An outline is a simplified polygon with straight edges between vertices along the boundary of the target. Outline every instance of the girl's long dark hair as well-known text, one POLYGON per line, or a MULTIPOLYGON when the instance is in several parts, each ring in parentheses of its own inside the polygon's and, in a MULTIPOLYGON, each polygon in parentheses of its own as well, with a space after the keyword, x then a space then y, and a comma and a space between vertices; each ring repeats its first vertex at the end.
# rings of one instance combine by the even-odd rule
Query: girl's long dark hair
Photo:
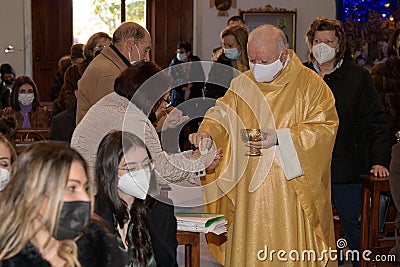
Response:
POLYGON ((136 198, 130 210, 127 210, 127 203, 120 198, 118 194, 118 165, 124 155, 124 152, 128 152, 132 147, 141 147, 146 149, 149 158, 151 159, 150 154, 142 140, 132 133, 119 131, 115 131, 106 135, 101 142, 98 150, 95 170, 97 182, 97 194, 102 198, 109 202, 111 206, 114 215, 120 228, 123 228, 125 222, 129 220, 128 227, 128 232, 125 240, 129 247, 133 253, 133 260, 137 261, 141 266, 145 266, 152 254, 152 248, 151 243, 147 229, 147 215, 149 210, 156 201, 148 195, 144 201, 136 198))

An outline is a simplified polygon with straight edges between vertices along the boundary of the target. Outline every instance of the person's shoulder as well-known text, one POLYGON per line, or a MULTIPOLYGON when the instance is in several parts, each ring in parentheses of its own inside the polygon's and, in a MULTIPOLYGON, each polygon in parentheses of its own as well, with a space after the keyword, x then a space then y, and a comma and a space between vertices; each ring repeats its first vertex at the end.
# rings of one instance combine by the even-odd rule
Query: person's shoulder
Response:
POLYGON ((355 77, 366 75, 370 75, 370 72, 365 68, 359 65, 352 62, 347 61, 347 62, 345 61, 339 69, 341 69, 350 76, 354 78, 355 77))
POLYGON ((31 243, 27 243, 18 254, 17 254, 11 258, 4 260, 1 261, 0 264, 1 267, 13 267, 17 266, 20 267, 51 267, 50 263, 43 258, 35 246, 34 247, 31 243))
POLYGON ((124 104, 124 109, 129 101, 129 100, 122 96, 114 92, 110 92, 112 93, 109 93, 104 96, 98 101, 89 109, 88 114, 93 108, 93 110, 102 109, 109 106, 118 106, 124 104))
POLYGON ((96 194, 95 197, 95 212, 99 215, 105 219, 106 216, 102 216, 105 214, 112 214, 111 205, 109 201, 104 195, 100 194, 96 194))
POLYGON ((312 92, 315 90, 320 90, 321 88, 325 88, 325 90, 330 90, 326 84, 323 79, 317 72, 314 68, 312 63, 308 62, 295 61, 293 68, 289 71, 294 74, 290 76, 294 79, 289 83, 299 84, 301 83, 306 86, 299 86, 299 90, 306 90, 312 92))
POLYGON ((321 76, 317 73, 313 65, 313 63, 307 61, 305 62, 300 62, 299 65, 299 72, 300 78, 301 78, 308 77, 306 78, 317 80, 322 82, 323 80, 321 76))
POLYGON ((224 55, 226 54, 221 54, 216 61, 218 63, 224 64, 230 66, 232 66, 231 60, 224 55))
POLYGON ((160 203, 160 205, 174 206, 173 200, 167 197, 161 195, 157 195, 156 198, 157 199, 157 203, 160 203))
POLYGON ((171 60, 170 65, 171 66, 173 66, 181 63, 176 57, 175 55, 171 60))
POLYGON ((52 116, 52 121, 51 125, 56 124, 60 125, 60 126, 65 124, 68 121, 73 122, 71 121, 75 122, 75 117, 71 116, 72 115, 70 109, 68 109, 56 114, 53 118, 52 116))
POLYGON ((86 73, 87 73, 92 75, 98 73, 102 73, 108 70, 103 68, 107 63, 105 62, 110 61, 100 54, 101 55, 96 56, 88 65, 83 75, 84 77, 86 73))
POLYGON ((118 246, 114 237, 101 222, 102 221, 92 220, 88 226, 83 236, 77 240, 78 252, 78 256, 79 260, 83 266, 102 266, 110 266, 115 259, 113 259, 118 251, 117 246, 118 246))
POLYGON ((0 84, 0 94, 4 94, 3 93, 8 91, 9 92, 8 88, 4 85, 2 84, 0 84))
POLYGON ((116 49, 116 47, 107 46, 102 49, 101 53, 94 58, 95 59, 99 56, 109 57, 113 57, 118 56, 117 52, 113 49, 116 49))
POLYGON ((201 60, 198 56, 194 55, 190 55, 190 60, 193 61, 201 61, 201 60))
POLYGON ((58 124, 56 125, 61 125, 61 123, 64 119, 66 115, 65 115, 67 110, 65 110, 57 114, 53 117, 52 116, 52 121, 51 126, 55 125, 58 124))
POLYGON ((80 75, 82 76, 85 71, 90 64, 91 61, 87 60, 89 59, 85 59, 84 61, 76 65, 77 66, 76 68, 80 75))
POLYGON ((172 218, 174 215, 174 205, 172 200, 166 197, 165 197, 158 195, 154 197, 154 203, 151 205, 149 214, 151 218, 155 219, 160 218, 172 218))
POLYGON ((93 59, 88 65, 83 74, 82 78, 85 77, 93 75, 98 76, 102 75, 109 72, 113 69, 119 69, 121 66, 123 62, 119 57, 114 50, 108 47, 105 47, 102 52, 93 59))
POLYGON ((313 63, 309 61, 306 61, 302 63, 304 66, 310 69, 314 70, 314 68, 313 63))
POLYGON ((372 68, 371 73, 373 75, 383 75, 391 71, 392 67, 390 64, 389 60, 385 61, 387 62, 383 62, 376 65, 372 68))

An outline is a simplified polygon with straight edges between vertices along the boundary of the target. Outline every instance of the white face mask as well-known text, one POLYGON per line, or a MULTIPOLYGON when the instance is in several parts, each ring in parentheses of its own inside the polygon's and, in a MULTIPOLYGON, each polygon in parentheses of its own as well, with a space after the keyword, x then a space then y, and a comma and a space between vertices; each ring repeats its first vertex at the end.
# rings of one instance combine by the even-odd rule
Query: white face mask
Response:
POLYGON ((279 72, 283 69, 283 65, 280 59, 282 52, 281 52, 278 58, 275 62, 272 63, 267 65, 263 64, 254 64, 250 62, 249 61, 249 66, 252 72, 254 77, 257 82, 270 82, 274 80, 279 72))
POLYGON ((10 179, 10 174, 8 170, 6 169, 0 168, 0 191, 2 191, 8 183, 10 179))
POLYGON ((27 94, 19 94, 18 99, 20 104, 24 105, 24 106, 32 104, 32 103, 34 99, 34 95, 33 93, 29 93, 27 94))
POLYGON ((313 46, 312 49, 312 53, 314 57, 320 65, 321 65, 332 60, 335 56, 336 52, 335 53, 335 48, 333 48, 328 45, 324 43, 320 43, 318 44, 313 46))
POLYGON ((131 64, 132 65, 137 62, 141 60, 140 58, 140 54, 136 44, 134 44, 138 55, 138 60, 132 60, 131 58, 130 51, 128 51, 128 54, 129 60, 131 64))
POLYGON ((187 57, 188 56, 184 53, 177 53, 177 59, 182 62, 185 61, 186 61, 187 57))
POLYGON ((118 188, 124 193, 129 195, 143 200, 146 198, 149 188, 151 173, 150 169, 139 169, 141 170, 132 171, 125 174, 120 177, 118 183, 118 188))

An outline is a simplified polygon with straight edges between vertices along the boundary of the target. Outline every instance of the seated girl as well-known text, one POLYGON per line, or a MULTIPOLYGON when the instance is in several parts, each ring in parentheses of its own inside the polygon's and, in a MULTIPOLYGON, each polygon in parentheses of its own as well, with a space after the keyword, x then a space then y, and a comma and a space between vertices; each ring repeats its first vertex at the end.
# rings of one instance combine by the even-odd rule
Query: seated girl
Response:
POLYGON ((38 91, 36 86, 34 82, 30 77, 26 76, 19 76, 14 82, 13 89, 11 93, 11 99, 10 101, 11 107, 8 107, 3 110, 3 115, 11 115, 15 117, 17 121, 17 128, 45 128, 50 127, 50 123, 51 117, 50 113, 45 106, 41 105, 39 101, 38 91))
POLYGON ((98 223, 90 223, 91 219, 95 222, 95 216, 92 212, 91 206, 93 202, 91 182, 88 177, 87 167, 82 157, 75 151, 62 142, 38 142, 30 146, 20 155, 13 165, 10 181, 0 195, 0 266, 5 267, 15 266, 22 267, 56 266, 75 267, 122 266, 111 262, 113 255, 112 237, 107 239, 109 235, 99 227, 98 223))
POLYGON ((176 220, 172 203, 169 199, 164 199, 160 196, 150 196, 147 192, 152 191, 155 180, 151 158, 150 154, 142 140, 132 133, 119 131, 115 131, 106 135, 102 140, 99 146, 95 170, 97 179, 96 212, 108 222, 110 230, 116 234, 121 252, 124 256, 125 266, 165 266, 172 267, 177 266, 176 255, 177 242, 176 237, 176 220))

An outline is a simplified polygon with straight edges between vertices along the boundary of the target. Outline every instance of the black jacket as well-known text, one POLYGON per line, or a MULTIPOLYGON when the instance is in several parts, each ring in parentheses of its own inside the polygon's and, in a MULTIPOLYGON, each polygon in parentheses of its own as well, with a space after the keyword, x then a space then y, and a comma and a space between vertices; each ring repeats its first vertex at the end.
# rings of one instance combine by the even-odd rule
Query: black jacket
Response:
POLYGON ((383 63, 377 65, 372 69, 371 74, 378 92, 380 94, 381 100, 385 109, 389 125, 389 127, 393 133, 400 129, 400 60, 396 55, 391 55, 387 61, 383 63))
MULTIPOLYGON (((378 94, 370 74, 366 69, 354 64, 344 62, 341 67, 329 74, 324 76, 324 80, 332 91, 335 98, 335 103, 339 119, 339 125, 332 157, 331 174, 332 172, 332 183, 360 183, 359 174, 368 174, 371 167, 376 164, 388 167, 390 160, 390 137, 384 111, 378 94)), ((315 71, 311 63, 304 64, 315 71)))
MULTIPOLYGON (((160 201, 157 200, 148 214, 148 220, 147 225, 150 236, 155 259, 157 263, 157 266, 164 267, 178 267, 176 256, 177 256, 177 245, 178 245, 176 237, 177 223, 174 213, 174 209, 172 201, 169 199, 158 196, 160 201)), ((109 203, 102 197, 96 196, 96 206, 95 210, 107 223, 109 227, 109 230, 115 232, 114 217, 109 203)))
POLYGON ((6 87, 8 86, 0 85, 0 109, 3 109, 10 106, 10 97, 11 93, 9 88, 6 87))
MULTIPOLYGON (((82 237, 76 242, 78 247, 78 259, 82 266, 83 267, 120 267, 124 266, 117 256, 118 250, 115 250, 115 244, 113 238, 107 233, 105 228, 96 222, 91 224, 86 235, 82 237)), ((23 249, 15 256, 9 259, 0 262, 0 267, 51 267, 50 263, 44 259, 35 246, 28 242, 23 249)))
POLYGON ((211 98, 217 99, 225 95, 226 92, 230 86, 230 83, 233 78, 237 76, 238 72, 239 71, 235 72, 232 63, 233 62, 222 53, 218 58, 216 62, 211 67, 207 81, 205 85, 205 96, 211 98))
POLYGON ((76 99, 68 109, 63 111, 52 118, 49 139, 51 140, 64 141, 70 143, 74 131, 76 126, 76 110, 77 104, 76 99))
POLYGON ((184 92, 182 89, 189 81, 192 85, 190 90, 189 99, 197 98, 198 97, 202 97, 203 93, 204 83, 204 73, 199 57, 193 55, 189 55, 189 62, 191 62, 190 69, 188 74, 184 72, 183 68, 179 65, 183 63, 175 57, 171 60, 169 71, 170 76, 173 78, 172 89, 176 92, 172 93, 171 91, 171 98, 174 94, 175 98, 171 100, 173 106, 177 106, 184 101, 184 92))

